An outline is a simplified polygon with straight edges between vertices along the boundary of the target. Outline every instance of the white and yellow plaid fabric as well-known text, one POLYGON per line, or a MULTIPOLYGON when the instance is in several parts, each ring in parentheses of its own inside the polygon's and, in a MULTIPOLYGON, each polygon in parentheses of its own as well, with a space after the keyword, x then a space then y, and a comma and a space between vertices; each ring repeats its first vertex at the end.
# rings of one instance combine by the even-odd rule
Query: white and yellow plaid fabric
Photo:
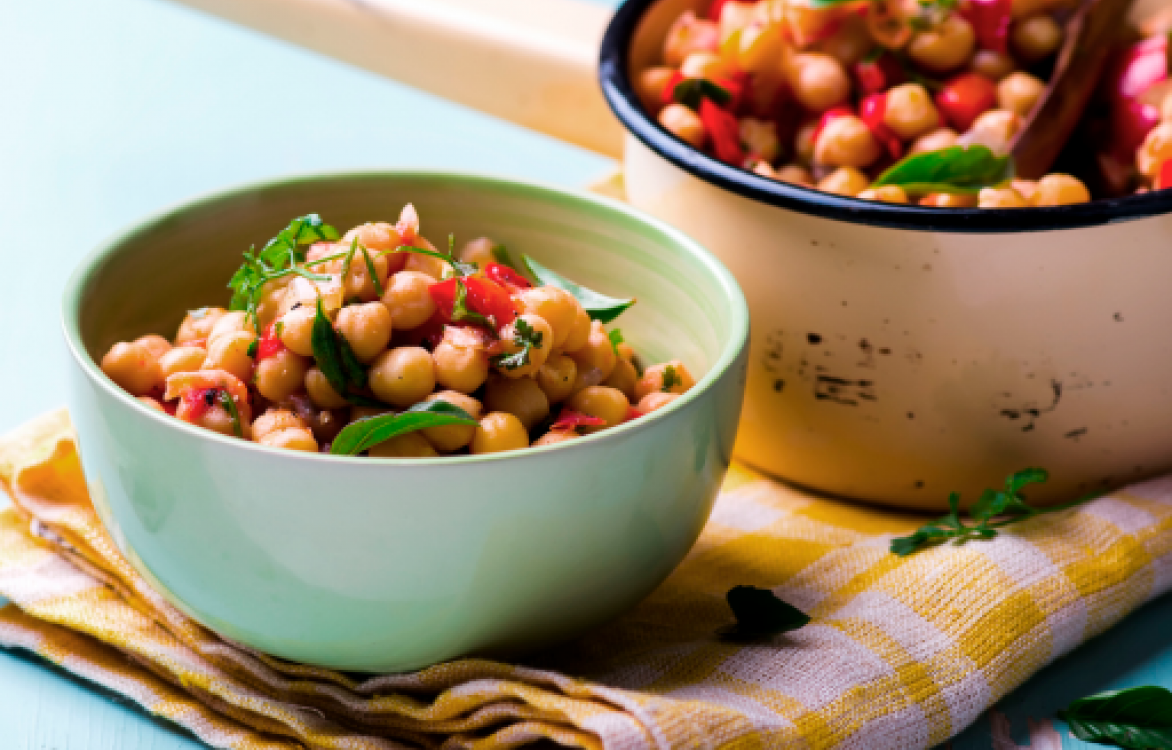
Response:
POLYGON ((1172 583, 1172 478, 1144 483, 1070 511, 1022 524, 992 541, 940 547, 902 558, 887 553, 888 538, 916 527, 921 519, 814 498, 734 467, 705 532, 684 562, 653 595, 621 619, 524 667, 467 659, 408 674, 357 680, 338 673, 278 661, 219 639, 166 604, 129 567, 110 542, 89 503, 67 416, 62 411, 36 420, 0 442, 0 479, 16 505, 0 514, 0 593, 14 603, 0 610, 0 645, 31 650, 186 727, 211 746, 226 748, 512 748, 545 739, 569 747, 632 750, 647 748, 926 748, 948 739, 1042 666, 1107 628, 1172 583), (813 622, 800 630, 752 645, 721 642, 712 633, 731 619, 723 595, 734 583, 766 587, 812 614, 813 622))

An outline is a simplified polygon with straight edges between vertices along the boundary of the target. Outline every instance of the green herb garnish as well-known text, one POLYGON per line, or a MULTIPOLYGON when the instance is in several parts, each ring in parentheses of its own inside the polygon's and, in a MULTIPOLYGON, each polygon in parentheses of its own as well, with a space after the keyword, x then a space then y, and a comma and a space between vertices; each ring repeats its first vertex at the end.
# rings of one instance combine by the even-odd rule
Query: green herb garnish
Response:
POLYGON ((949 497, 950 514, 938 520, 925 525, 909 536, 896 538, 891 541, 890 552, 902 556, 906 556, 920 549, 952 539, 959 544, 971 539, 990 539, 997 535, 997 529, 1040 515, 1058 512, 1075 506, 1094 498, 1089 496, 1061 505, 1046 507, 1030 506, 1019 490, 1028 485, 1044 483, 1050 477, 1044 469, 1028 468, 1015 473, 1006 479, 1002 490, 986 489, 971 509, 970 514, 976 524, 966 525, 960 516, 960 494, 953 491, 949 497))
POLYGON ((373 261, 366 247, 362 244, 360 247, 364 258, 368 275, 371 280, 377 295, 380 299, 384 294, 384 289, 376 271, 373 261))
POLYGON ((367 375, 345 338, 337 333, 329 319, 324 313, 320 297, 317 301, 317 310, 311 333, 311 341, 315 360, 333 389, 340 395, 349 399, 354 397, 351 391, 365 387, 367 380, 367 375))
POLYGON ((619 357, 618 345, 625 341, 620 329, 615 328, 609 331, 607 335, 616 357, 619 357))
POLYGON ((231 395, 225 390, 218 390, 218 400, 230 417, 234 435, 239 438, 243 438, 243 428, 241 418, 235 402, 231 395))
POLYGON ((243 254, 244 263, 233 275, 228 284, 233 293, 229 306, 231 310, 243 310, 254 323, 258 336, 261 332, 256 313, 264 287, 268 282, 293 274, 302 276, 312 281, 328 281, 330 276, 310 272, 297 266, 305 262, 305 252, 302 247, 321 241, 333 241, 339 238, 337 230, 324 222, 314 213, 294 220, 258 252, 251 248, 243 254))
POLYGON ((661 392, 670 392, 674 387, 683 385, 683 381, 673 364, 669 364, 664 367, 661 392))
POLYGON ((705 78, 684 78, 675 85, 672 92, 672 97, 675 102, 682 104, 693 110, 698 110, 702 99, 708 98, 718 105, 725 106, 731 101, 732 95, 728 90, 705 78))
POLYGON ((400 414, 386 414, 357 420, 344 427, 332 443, 330 453, 337 455, 357 455, 389 439, 417 430, 446 425, 474 425, 478 422, 459 407, 440 399, 418 403, 400 414))
POLYGON ((1123 690, 1105 692, 1076 700, 1058 714, 1059 718, 1067 722, 1072 735, 1080 740, 1135 750, 1157 750, 1172 749, 1172 692, 1160 686, 1142 686, 1123 690))
POLYGON ((454 254, 454 235, 449 235, 449 247, 447 253, 411 246, 400 246, 392 252, 409 252, 438 258, 449 264, 458 276, 469 276, 478 272, 478 266, 474 263, 468 263, 458 260, 454 254))
POLYGON ((258 350, 259 344, 260 339, 255 337, 248 347, 246 351, 247 356, 251 358, 255 358, 258 350))
POLYGON ((497 355, 491 358, 492 363, 507 370, 513 370, 524 366, 530 363, 530 351, 534 348, 540 348, 543 340, 543 333, 534 329, 529 323, 522 318, 518 318, 514 324, 513 343, 522 348, 515 352, 497 355))
POLYGON ((996 156, 988 147, 981 145, 953 146, 935 151, 911 155, 886 170, 871 186, 876 188, 886 185, 899 185, 910 195, 925 195, 935 193, 964 194, 974 194, 985 188, 1007 183, 1014 176, 1014 164, 1011 156, 996 156))
POLYGON ((511 256, 505 245, 497 244, 490 249, 490 253, 496 262, 507 266, 520 273, 521 269, 517 265, 511 257, 511 256))
POLYGON ((457 323, 464 322, 483 326, 495 331, 496 327, 493 322, 487 317, 470 309, 467 304, 467 289, 461 277, 456 279, 456 294, 454 299, 451 320, 457 323))
POLYGON ((592 319, 607 323, 612 321, 635 303, 635 299, 619 299, 606 296, 571 281, 542 265, 529 256, 522 254, 522 260, 532 277, 541 285, 557 287, 569 293, 577 299, 592 319))
POLYGON ((810 622, 810 617, 797 608, 780 599, 769 590, 750 586, 737 586, 727 591, 726 600, 736 619, 736 624, 723 627, 718 632, 722 637, 732 640, 749 640, 773 635, 803 627, 810 622))

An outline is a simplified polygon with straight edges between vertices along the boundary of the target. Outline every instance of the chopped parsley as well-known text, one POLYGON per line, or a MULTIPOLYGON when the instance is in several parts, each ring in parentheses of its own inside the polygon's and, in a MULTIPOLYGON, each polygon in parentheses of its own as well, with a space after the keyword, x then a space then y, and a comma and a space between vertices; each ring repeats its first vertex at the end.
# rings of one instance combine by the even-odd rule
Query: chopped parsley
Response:
POLYGON ((608 338, 617 358, 619 355, 618 345, 625 341, 620 329, 613 329, 608 332, 608 338))
POLYGON ((509 370, 514 370, 529 364, 531 360, 530 355, 531 350, 542 346, 543 333, 534 329, 529 323, 522 318, 518 318, 514 324, 513 344, 521 348, 516 352, 497 355, 492 358, 493 365, 509 370))
POLYGON ((663 373, 663 384, 661 390, 664 392, 670 392, 674 387, 683 385, 683 381, 673 364, 667 364, 663 373))

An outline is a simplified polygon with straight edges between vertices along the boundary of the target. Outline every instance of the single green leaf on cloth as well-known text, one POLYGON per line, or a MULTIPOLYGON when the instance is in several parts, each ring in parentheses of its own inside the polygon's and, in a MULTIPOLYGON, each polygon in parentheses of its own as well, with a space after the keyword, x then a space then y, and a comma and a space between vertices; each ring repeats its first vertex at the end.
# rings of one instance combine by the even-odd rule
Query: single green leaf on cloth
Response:
POLYGON ((1076 700, 1058 714, 1059 718, 1067 722, 1072 733, 1078 740, 1134 750, 1172 750, 1172 692, 1162 687, 1154 686, 1143 686, 1122 690, 1105 692, 1076 700))
POLYGON ((356 420, 342 429, 331 445, 330 454, 341 455, 357 455, 389 439, 422 429, 447 425, 474 425, 478 423, 468 413, 453 404, 439 399, 421 402, 398 414, 387 414, 356 420))
POLYGON ((708 98, 718 105, 725 106, 731 101, 732 95, 727 89, 705 78, 698 78, 686 77, 679 81, 672 90, 673 101, 684 105, 693 110, 699 110, 701 99, 708 98))
POLYGON ((1003 184, 1012 179, 1015 170, 1011 156, 997 156, 988 148, 982 145, 966 146, 954 146, 934 151, 911 155, 891 167, 878 177, 872 186, 897 185, 910 195, 924 195, 933 193, 974 194, 985 188, 1003 184))
POLYGON ((605 323, 611 322, 635 303, 635 299, 619 299, 606 296, 571 281, 542 265, 527 255, 522 255, 522 260, 529 273, 540 285, 558 287, 575 297, 592 319, 605 323))
POLYGON ((804 626, 810 622, 810 617, 797 608, 780 599, 769 590, 755 587, 741 585, 727 591, 726 600, 737 622, 733 625, 726 626, 718 630, 718 634, 729 640, 748 640, 770 636, 797 629, 804 626))

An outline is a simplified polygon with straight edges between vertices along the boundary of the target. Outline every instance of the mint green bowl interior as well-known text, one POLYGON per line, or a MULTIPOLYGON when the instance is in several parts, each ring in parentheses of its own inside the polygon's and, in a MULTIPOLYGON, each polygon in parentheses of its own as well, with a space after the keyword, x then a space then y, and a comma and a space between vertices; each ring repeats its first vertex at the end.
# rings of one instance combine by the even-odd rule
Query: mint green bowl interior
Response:
POLYGON ((651 591, 686 554, 706 520, 730 459, 745 379, 748 315, 742 294, 726 268, 685 235, 610 200, 495 178, 427 172, 383 172, 304 177, 221 192, 149 219, 95 251, 72 276, 63 299, 63 325, 73 357, 70 402, 90 490, 103 521, 126 556, 171 602, 202 623, 230 639, 290 660, 360 671, 402 671, 465 655, 508 656, 568 639, 621 613, 651 591), (618 428, 565 444, 510 454, 425 460, 381 460, 298 454, 222 437, 147 409, 108 380, 95 363, 112 343, 154 331, 172 336, 186 309, 227 303, 226 281, 249 245, 261 246, 293 217, 314 211, 341 230, 368 220, 394 220, 406 201, 419 208, 422 233, 439 246, 453 232, 459 243, 485 234, 603 292, 640 300, 617 324, 631 343, 651 361, 680 357, 698 378, 698 386, 667 408, 618 428))

